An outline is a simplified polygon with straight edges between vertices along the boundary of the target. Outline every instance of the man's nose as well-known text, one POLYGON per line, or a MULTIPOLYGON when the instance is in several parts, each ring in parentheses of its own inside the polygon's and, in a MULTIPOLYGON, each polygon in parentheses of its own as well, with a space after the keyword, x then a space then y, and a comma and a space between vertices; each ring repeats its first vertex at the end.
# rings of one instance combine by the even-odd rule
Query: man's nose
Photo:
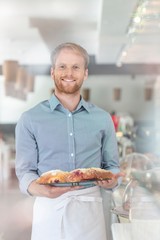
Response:
POLYGON ((73 72, 72 68, 69 68, 69 67, 65 69, 65 73, 67 76, 71 76, 73 73, 73 72))

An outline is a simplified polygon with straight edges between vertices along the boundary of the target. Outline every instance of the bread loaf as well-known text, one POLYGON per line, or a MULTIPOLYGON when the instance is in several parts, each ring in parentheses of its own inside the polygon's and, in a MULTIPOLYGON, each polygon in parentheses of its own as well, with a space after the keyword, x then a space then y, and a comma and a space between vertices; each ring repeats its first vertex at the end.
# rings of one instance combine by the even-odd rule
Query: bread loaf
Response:
POLYGON ((114 174, 109 171, 99 168, 81 168, 70 171, 70 172, 58 170, 54 170, 43 173, 37 180, 37 183, 41 184, 60 183, 61 183, 80 182, 90 180, 96 180, 94 181, 109 179, 113 178, 114 174))
POLYGON ((69 173, 67 172, 66 172, 59 170, 53 170, 46 172, 41 175, 36 181, 37 183, 42 184, 58 183, 62 183, 67 182, 67 177, 69 173))

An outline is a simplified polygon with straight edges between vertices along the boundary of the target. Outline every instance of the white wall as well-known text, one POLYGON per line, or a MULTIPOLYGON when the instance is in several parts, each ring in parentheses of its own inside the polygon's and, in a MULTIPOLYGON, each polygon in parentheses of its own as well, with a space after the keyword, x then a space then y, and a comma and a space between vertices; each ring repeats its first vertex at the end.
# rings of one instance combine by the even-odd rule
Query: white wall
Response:
MULTIPOLYGON (((144 87, 147 81, 153 77, 151 76, 138 76, 133 79, 129 76, 114 76, 102 75, 100 76, 89 76, 88 80, 86 80, 83 86, 91 89, 90 101, 106 110, 110 112, 114 110, 118 112, 127 112, 131 114, 135 120, 147 120, 145 121, 152 120, 154 109, 153 104, 154 104, 153 100, 148 102, 144 100, 144 87), (122 90, 122 97, 120 101, 114 101, 113 98, 113 91, 112 93, 114 87, 120 87, 122 90)), ((29 93, 26 101, 18 100, 14 98, 9 97, 5 97, 4 80, 3 76, 0 76, 0 123, 15 123, 18 119, 23 111, 33 106, 39 102, 49 98, 51 89, 54 84, 49 76, 37 76, 35 82, 35 89, 34 93, 29 93)))
POLYGON ((135 120, 140 121, 148 120, 148 121, 152 120, 152 119, 154 111, 153 103, 154 105, 154 100, 150 101, 145 101, 144 94, 144 88, 146 84, 151 77, 143 76, 138 76, 134 79, 128 76, 93 76, 88 79, 83 86, 91 88, 91 102, 92 102, 100 106, 106 110, 110 112, 114 110, 118 112, 126 112, 132 115, 135 120), (122 90, 121 100, 116 102, 113 98, 113 91, 114 87, 120 87, 122 90))

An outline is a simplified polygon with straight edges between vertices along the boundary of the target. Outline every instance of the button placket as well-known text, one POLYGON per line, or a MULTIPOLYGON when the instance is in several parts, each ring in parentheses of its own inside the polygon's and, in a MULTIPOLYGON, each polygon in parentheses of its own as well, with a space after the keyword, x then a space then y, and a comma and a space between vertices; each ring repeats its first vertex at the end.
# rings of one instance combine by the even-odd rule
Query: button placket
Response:
POLYGON ((68 131, 69 137, 68 135, 69 141, 69 156, 71 167, 72 170, 75 166, 75 147, 74 138, 73 123, 73 117, 72 113, 68 113, 68 131))

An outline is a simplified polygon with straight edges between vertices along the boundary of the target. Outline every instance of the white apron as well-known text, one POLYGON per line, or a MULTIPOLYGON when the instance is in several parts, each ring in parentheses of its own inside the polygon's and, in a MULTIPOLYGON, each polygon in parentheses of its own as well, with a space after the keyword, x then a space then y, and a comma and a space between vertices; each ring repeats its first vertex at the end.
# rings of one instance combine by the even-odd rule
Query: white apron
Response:
POLYGON ((102 201, 101 195, 99 187, 95 186, 95 187, 72 191, 68 192, 57 198, 53 199, 42 197, 37 197, 34 204, 33 215, 32 231, 32 235, 31 240, 81 240, 79 239, 88 240, 106 240, 106 233, 102 201))

